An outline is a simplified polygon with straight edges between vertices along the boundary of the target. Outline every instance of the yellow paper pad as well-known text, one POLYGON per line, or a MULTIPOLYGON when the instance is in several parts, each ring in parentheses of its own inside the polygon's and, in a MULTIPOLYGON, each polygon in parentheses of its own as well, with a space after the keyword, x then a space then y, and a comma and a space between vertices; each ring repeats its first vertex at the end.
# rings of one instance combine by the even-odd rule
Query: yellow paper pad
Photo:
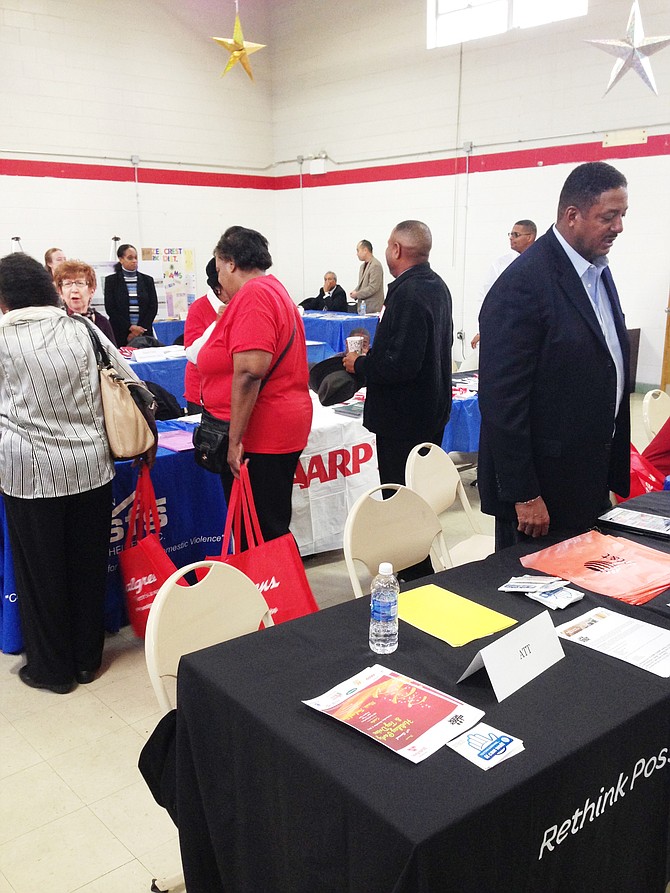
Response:
POLYGON ((516 620, 435 585, 429 584, 399 595, 398 617, 401 619, 455 647, 461 646, 474 640, 500 631, 516 624, 516 620))

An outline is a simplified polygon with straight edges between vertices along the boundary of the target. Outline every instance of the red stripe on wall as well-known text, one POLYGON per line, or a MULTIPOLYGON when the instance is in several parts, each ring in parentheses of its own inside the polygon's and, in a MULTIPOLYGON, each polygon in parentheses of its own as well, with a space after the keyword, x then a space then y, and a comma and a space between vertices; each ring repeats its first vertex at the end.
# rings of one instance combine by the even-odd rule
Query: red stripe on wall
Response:
POLYGON ((67 163, 22 160, 0 159, 0 175, 30 177, 46 177, 72 179, 116 181, 121 182, 134 181, 134 169, 129 167, 67 163))
POLYGON ((138 182, 142 183, 233 188, 247 188, 266 190, 274 190, 275 178, 269 176, 240 174, 230 174, 184 170, 153 169, 138 167, 138 182))
MULTIPOLYGON (((470 155, 468 168, 471 174, 516 169, 525 169, 568 163, 576 164, 591 161, 670 155, 670 134, 649 137, 647 143, 604 148, 601 142, 574 144, 496 153, 470 155)), ((330 171, 321 175, 302 174, 302 186, 308 188, 451 176, 466 172, 466 156, 453 158, 330 171)), ((138 182, 144 184, 178 185, 223 188, 247 188, 273 191, 295 189, 300 186, 300 175, 277 176, 149 168, 138 166, 137 171, 138 182)), ((125 182, 135 181, 134 167, 93 164, 83 164, 22 160, 0 159, 0 176, 44 177, 125 182)))

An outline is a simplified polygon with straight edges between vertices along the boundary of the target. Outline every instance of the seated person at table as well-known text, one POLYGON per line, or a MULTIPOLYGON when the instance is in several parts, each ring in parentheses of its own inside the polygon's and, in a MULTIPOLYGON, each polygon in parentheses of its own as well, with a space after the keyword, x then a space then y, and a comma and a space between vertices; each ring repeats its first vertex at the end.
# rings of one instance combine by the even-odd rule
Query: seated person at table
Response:
POLYGON ((670 474, 670 417, 658 432, 646 449, 642 452, 642 456, 646 459, 662 474, 666 476, 670 474))
POLYGON ((303 300, 300 305, 303 309, 317 311, 322 310, 338 312, 347 312, 347 299, 345 291, 341 286, 337 284, 337 277, 334 272, 328 271, 324 276, 324 285, 319 291, 318 296, 303 300))
POLYGON ((184 333, 184 342, 185 352, 188 360, 185 372, 185 393, 188 414, 196 414, 201 412, 200 376, 196 364, 198 351, 208 339, 230 299, 219 284, 216 268, 216 261, 213 256, 206 265, 207 283, 211 291, 194 301, 188 311, 184 333))
POLYGON ((91 306, 91 301, 97 287, 96 272, 87 264, 78 260, 65 260, 58 265, 53 275, 54 284, 69 316, 79 314, 88 318, 116 347, 116 341, 109 319, 91 306))

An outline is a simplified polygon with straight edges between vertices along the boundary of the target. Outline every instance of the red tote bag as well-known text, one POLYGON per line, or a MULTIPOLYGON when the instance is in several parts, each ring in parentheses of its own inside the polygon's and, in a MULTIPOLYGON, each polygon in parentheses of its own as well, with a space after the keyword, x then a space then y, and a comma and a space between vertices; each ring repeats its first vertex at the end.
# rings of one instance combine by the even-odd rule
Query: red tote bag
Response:
POLYGON ((294 538, 290 533, 278 538, 265 542, 262 536, 253 498, 247 465, 242 464, 239 479, 234 480, 224 532, 221 555, 216 558, 239 569, 253 581, 267 602, 275 625, 317 611, 318 607, 310 588, 294 538), (240 552, 242 524, 245 531, 248 548, 240 552), (234 531, 234 554, 228 554, 231 536, 234 531))
POLYGON ((140 638, 144 638, 149 610, 160 587, 177 569, 161 545, 159 537, 160 523, 154 490, 148 466, 142 463, 138 477, 125 544, 119 556, 120 569, 125 593, 128 616, 134 632, 140 638))
POLYGON ((631 442, 630 451, 630 492, 628 497, 623 498, 617 495, 617 501, 622 502, 628 499, 650 492, 663 490, 665 480, 665 476, 658 471, 649 460, 639 453, 639 452, 631 442))

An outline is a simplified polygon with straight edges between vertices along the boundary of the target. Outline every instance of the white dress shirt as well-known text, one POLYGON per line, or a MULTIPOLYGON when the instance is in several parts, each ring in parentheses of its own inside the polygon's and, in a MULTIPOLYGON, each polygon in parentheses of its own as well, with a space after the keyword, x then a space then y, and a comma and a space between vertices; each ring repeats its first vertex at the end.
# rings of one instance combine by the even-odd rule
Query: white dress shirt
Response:
POLYGON ((615 365, 617 382, 615 415, 617 414, 624 394, 625 385, 623 356, 607 291, 602 279, 602 273, 608 265, 608 256, 597 257, 594 262, 590 262, 584 258, 568 243, 554 226, 553 231, 574 267, 581 280, 597 319, 615 365))

